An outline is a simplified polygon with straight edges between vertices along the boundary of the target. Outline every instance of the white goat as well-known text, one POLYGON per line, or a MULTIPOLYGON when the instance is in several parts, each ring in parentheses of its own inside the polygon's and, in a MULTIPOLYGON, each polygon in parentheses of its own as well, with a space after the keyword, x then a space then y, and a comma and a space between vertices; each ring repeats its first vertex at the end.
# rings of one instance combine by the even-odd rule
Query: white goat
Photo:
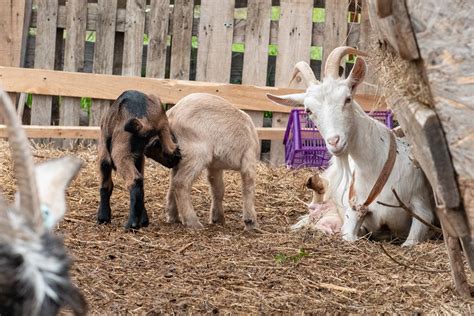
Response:
POLYGON ((79 159, 70 157, 52 160, 34 167, 28 141, 15 112, 15 109, 5 92, 0 91, 0 112, 5 119, 8 129, 9 139, 18 187, 15 205, 9 206, 0 198, 0 315, 56 315, 62 306, 70 305, 76 315, 86 314, 86 303, 79 291, 72 283, 69 276, 71 262, 67 254, 62 241, 50 231, 62 217, 66 209, 65 190, 69 183, 79 170, 82 163, 79 159))
MULTIPOLYGON (((361 234, 378 232, 383 226, 387 226, 395 236, 407 239, 402 246, 411 246, 428 238, 428 227, 412 217, 400 208, 391 208, 380 205, 373 201, 365 208, 351 207, 351 204, 360 205, 368 198, 383 169, 388 158, 392 135, 390 130, 381 123, 369 117, 353 99, 357 87, 363 80, 366 73, 366 62, 359 56, 347 80, 339 77, 339 65, 342 58, 348 53, 361 55, 362 53, 352 47, 337 47, 327 59, 324 82, 319 83, 308 65, 302 61, 295 66, 294 78, 301 74, 309 86, 304 93, 281 96, 267 95, 272 101, 286 105, 304 105, 309 117, 317 126, 325 140, 327 148, 333 156, 331 165, 325 173, 325 178, 330 180, 330 195, 344 210, 344 223, 342 227, 343 239, 351 241, 356 240, 361 234), (349 192, 353 180, 353 204, 349 200, 349 192)), ((434 221, 433 202, 430 187, 421 169, 416 167, 409 158, 408 144, 402 139, 397 138, 396 143, 396 151, 394 167, 376 200, 391 204, 398 204, 391 190, 395 189, 402 200, 420 216, 430 223, 434 221)))
MULTIPOLYGON (((224 224, 224 213, 222 204, 224 192, 223 170, 227 169, 240 171, 242 179, 243 219, 247 230, 257 228, 257 221, 254 206, 256 166, 259 145, 257 132, 250 117, 224 99, 214 95, 202 93, 194 93, 183 98, 167 112, 170 129, 176 138, 182 157, 178 165, 171 170, 170 186, 167 197, 167 222, 181 222, 189 228, 203 228, 193 208, 191 201, 191 190, 194 180, 206 169, 212 197, 210 223, 224 224)), ((146 156, 162 163, 167 160, 157 139, 155 144, 152 140, 145 152, 146 156)))

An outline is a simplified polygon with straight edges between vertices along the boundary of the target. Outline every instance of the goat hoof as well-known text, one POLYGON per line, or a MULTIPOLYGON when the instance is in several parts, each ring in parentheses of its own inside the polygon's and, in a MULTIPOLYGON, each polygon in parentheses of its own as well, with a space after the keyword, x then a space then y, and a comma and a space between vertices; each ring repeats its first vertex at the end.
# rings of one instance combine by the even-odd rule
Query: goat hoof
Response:
POLYGON ((147 213, 144 213, 141 218, 140 225, 142 227, 147 227, 149 224, 149 219, 147 213))
POLYGON ((204 228, 204 226, 198 221, 196 222, 190 223, 186 223, 186 227, 190 229, 199 230, 204 228))
POLYGON ((350 234, 345 234, 341 237, 346 241, 353 242, 359 239, 358 238, 356 235, 350 234))
POLYGON ((220 217, 216 218, 212 218, 210 222, 210 224, 217 225, 225 225, 225 219, 223 217, 220 217))
POLYGON ((251 219, 246 219, 245 221, 244 219, 245 226, 245 230, 247 231, 251 231, 257 229, 258 229, 258 225, 256 221, 251 219))
POLYGON ((137 230, 141 227, 137 221, 130 221, 125 225, 125 229, 128 230, 137 230))
POLYGON ((179 218, 180 217, 173 217, 167 216, 166 221, 167 223, 172 224, 180 224, 181 222, 179 218))
POLYGON ((97 223, 100 224, 108 224, 112 221, 111 220, 110 216, 101 216, 99 215, 97 219, 97 223))
POLYGON ((408 240, 404 242, 401 246, 402 247, 407 248, 412 247, 418 244, 418 242, 413 240, 408 240))

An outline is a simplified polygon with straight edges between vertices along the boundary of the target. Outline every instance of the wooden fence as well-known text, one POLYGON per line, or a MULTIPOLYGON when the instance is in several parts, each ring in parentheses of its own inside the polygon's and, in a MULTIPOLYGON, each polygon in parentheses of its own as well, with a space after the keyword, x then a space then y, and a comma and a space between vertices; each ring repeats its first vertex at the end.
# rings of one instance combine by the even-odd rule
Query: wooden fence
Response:
MULTIPOLYGON (((112 100, 125 89, 136 89, 156 93, 164 102, 172 104, 188 93, 202 91, 221 95, 247 112, 261 132, 263 157, 275 164, 283 163, 282 130, 286 127, 289 109, 274 105, 265 99, 265 92, 284 93, 291 91, 287 89, 257 88, 268 86, 287 87, 294 63, 302 60, 310 63, 317 77, 321 77, 321 64, 333 48, 342 45, 350 45, 365 49, 371 32, 364 1, 348 0, 315 1, 311 0, 200 0, 99 0, 91 1, 33 0, 32 9, 26 16, 31 16, 24 62, 25 67, 43 69, 34 71, 0 67, 0 82, 8 91, 33 93, 29 123, 33 125, 97 126, 102 114, 112 100), (129 79, 110 75, 145 77, 129 79), (276 134, 263 132, 264 128, 271 128, 276 134), (77 72, 94 73, 99 75, 76 74, 77 72), (92 97, 91 102, 83 97, 92 97)), ((366 109, 374 106, 374 97, 363 95, 359 97, 366 109)), ((372 93, 369 85, 361 92, 372 93)), ((351 68, 348 62, 346 71, 351 68)))

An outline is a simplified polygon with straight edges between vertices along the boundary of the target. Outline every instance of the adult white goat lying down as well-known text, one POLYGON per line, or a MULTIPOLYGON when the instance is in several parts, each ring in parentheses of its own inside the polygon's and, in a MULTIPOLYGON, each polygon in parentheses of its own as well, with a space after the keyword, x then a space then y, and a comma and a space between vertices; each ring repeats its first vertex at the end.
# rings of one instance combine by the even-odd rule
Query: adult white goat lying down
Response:
POLYGON ((68 157, 53 160, 34 166, 27 138, 16 115, 15 109, 5 92, 0 91, 0 112, 8 127, 9 140, 18 188, 15 205, 8 206, 0 197, 0 315, 56 315, 62 306, 70 306, 76 315, 86 314, 86 303, 79 291, 72 283, 69 276, 70 261, 62 241, 50 232, 66 211, 65 190, 82 165, 82 161, 76 158, 68 157))
POLYGON ((330 179, 330 197, 344 209, 344 221, 341 231, 345 240, 353 241, 363 234, 376 233, 386 225, 396 237, 407 238, 402 246, 411 246, 428 238, 429 228, 400 208, 390 208, 377 204, 375 200, 394 205, 398 204, 391 190, 395 189, 402 200, 418 215, 431 224, 434 220, 432 192, 429 185, 421 169, 415 166, 409 157, 408 144, 402 139, 396 138, 385 125, 369 117, 353 99, 357 87, 363 80, 366 73, 366 62, 359 56, 347 80, 339 77, 339 63, 346 54, 366 55, 355 49, 350 47, 337 47, 328 57, 325 69, 325 78, 321 83, 317 81, 308 63, 301 62, 296 65, 292 80, 300 74, 309 85, 305 93, 281 96, 267 95, 274 102, 290 106, 303 105, 311 120, 317 125, 329 151, 333 156, 330 166, 324 175, 326 179, 330 179))
MULTIPOLYGON (((182 157, 178 165, 172 169, 166 209, 169 222, 181 222, 189 228, 203 228, 193 208, 191 201, 191 190, 194 180, 201 174, 203 170, 207 168, 207 177, 210 184, 212 199, 210 223, 224 224, 224 213, 222 204, 224 193, 223 169, 227 169, 240 171, 242 179, 243 218, 247 230, 253 229, 257 227, 256 213, 254 207, 256 165, 259 145, 257 132, 250 117, 244 112, 235 107, 223 98, 205 93, 194 93, 183 98, 167 112, 170 129, 176 138, 182 157)), ((158 139, 151 141, 146 150, 145 155, 161 163, 167 160, 158 139)))

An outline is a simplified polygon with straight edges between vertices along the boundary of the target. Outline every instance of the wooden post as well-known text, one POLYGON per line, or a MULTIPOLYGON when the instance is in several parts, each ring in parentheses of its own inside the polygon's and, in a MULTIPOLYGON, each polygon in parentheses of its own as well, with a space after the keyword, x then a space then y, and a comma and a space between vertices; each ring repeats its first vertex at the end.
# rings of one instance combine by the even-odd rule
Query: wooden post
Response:
POLYGON ((192 30, 193 26, 194 0, 175 0, 173 12, 172 42, 171 51, 170 78, 173 79, 189 80, 191 53, 192 30))
POLYGON ((165 76, 167 41, 169 18, 170 5, 169 0, 151 0, 150 5, 148 35, 149 42, 148 45, 146 69, 146 77, 164 78, 165 76))
MULTIPOLYGON (((56 41, 58 4, 58 0, 37 0, 37 12, 38 10, 37 21, 36 44, 35 51, 35 58, 34 62, 35 68, 48 69, 54 69, 56 41)), ((38 125, 51 125, 52 96, 34 95, 31 112, 31 124, 38 125)))
MULTIPOLYGON (((96 39, 94 51, 93 73, 112 74, 113 68, 115 37, 117 4, 117 0, 98 0, 98 5, 96 29, 96 39)), ((92 99, 91 112, 89 124, 92 126, 98 126, 103 113, 105 112, 110 104, 109 100, 92 99)))
POLYGON ((234 0, 223 0, 219 1, 209 0, 201 0, 201 14, 199 28, 199 32, 196 80, 200 81, 219 82, 229 82, 230 78, 232 50, 232 42, 234 26, 234 0))
POLYGON ((145 18, 146 0, 128 0, 126 10, 126 21, 123 51, 123 56, 122 75, 127 76, 141 76, 143 47, 143 39, 145 23, 145 18))
MULTIPOLYGON (((64 71, 77 72, 82 72, 84 65, 84 57, 87 13, 87 2, 77 1, 68 1, 66 5, 67 21, 66 33, 67 35, 65 44, 64 71)), ((78 126, 80 121, 81 109, 81 98, 74 98, 64 97, 60 109, 60 125, 73 126, 78 126)), ((69 147, 74 144, 74 140, 65 140, 63 146, 69 147)))
MULTIPOLYGON (((23 60, 27 33, 31 8, 31 0, 0 0, 0 29, 2 30, 0 33, 0 66, 11 66, 16 67, 21 66, 23 60)), ((9 94, 15 104, 16 101, 16 94, 9 94)), ((4 118, 0 118, 0 122, 2 122, 4 118)))
MULTIPOLYGON (((312 32, 312 15, 313 1, 297 1, 284 0, 280 1, 281 11, 279 24, 278 45, 278 52, 276 64, 275 82, 275 86, 282 87, 288 86, 294 66, 298 61, 306 61, 308 64, 310 60, 310 51, 312 32)), ((282 141, 272 141, 271 146, 270 159, 271 165, 279 165, 284 164, 284 146, 282 141)), ((288 120, 288 114, 273 113, 272 126, 286 128, 288 120)), ((300 88, 307 87, 302 82, 300 88)))
POLYGON ((348 0, 332 0, 325 2, 325 19, 324 40, 321 78, 323 78, 324 67, 328 56, 334 48, 341 46, 346 45, 347 28, 347 24, 348 18, 347 19, 348 0))
MULTIPOLYGON (((268 46, 270 34, 271 0, 249 0, 248 5, 248 12, 245 36, 245 48, 242 83, 260 86, 265 86, 267 81, 268 53, 268 46)), ((263 127, 263 112, 249 111, 248 112, 256 127, 263 127)))

